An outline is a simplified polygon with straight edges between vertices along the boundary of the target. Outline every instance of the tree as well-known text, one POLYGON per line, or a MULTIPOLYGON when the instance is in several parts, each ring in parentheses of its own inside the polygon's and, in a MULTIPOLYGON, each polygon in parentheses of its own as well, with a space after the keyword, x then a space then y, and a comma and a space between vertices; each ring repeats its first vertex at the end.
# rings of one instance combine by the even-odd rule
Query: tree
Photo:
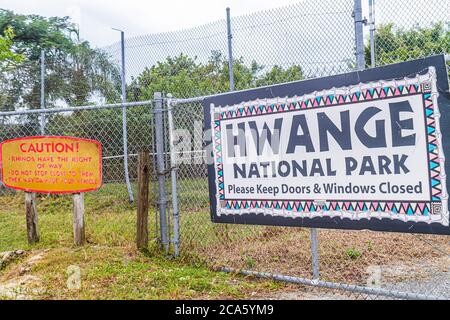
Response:
MULTIPOLYGON (((192 58, 182 54, 176 57, 169 57, 164 61, 144 70, 140 75, 133 79, 128 89, 128 96, 129 100, 144 100, 153 99, 154 92, 161 92, 170 93, 177 97, 193 97, 230 91, 229 80, 229 71, 228 60, 219 51, 212 51, 211 56, 207 62, 202 64, 198 62, 196 57, 192 58)), ((273 66, 270 70, 254 61, 249 65, 245 64, 242 57, 233 61, 233 72, 234 76, 235 90, 240 90, 260 86, 304 79, 303 73, 300 66, 293 65, 286 69, 279 66, 273 66)))
MULTIPOLYGON (((120 73, 118 67, 109 61, 109 57, 101 51, 90 47, 88 42, 80 40, 77 28, 70 22, 68 17, 54 17, 46 18, 41 16, 16 14, 11 11, 0 9, 0 30, 5 30, 6 26, 11 26, 15 33, 11 48, 15 54, 20 54, 25 58, 25 62, 13 71, 3 75, 2 83, 8 83, 5 89, 8 99, 1 110, 13 110, 19 107, 31 109, 40 107, 40 58, 41 50, 45 51, 46 71, 45 87, 46 91, 46 104, 50 107, 60 104, 73 105, 87 104, 100 98, 104 98, 108 101, 117 101, 120 96, 120 73)), ((7 33, 3 32, 4 38, 7 33)))
POLYGON ((6 88, 6 81, 4 81, 4 74, 9 71, 12 71, 16 66, 22 62, 24 58, 23 55, 15 53, 12 49, 14 34, 14 32, 11 26, 7 26, 3 32, 4 36, 0 35, 0 107, 6 104, 9 96, 5 94, 6 88))
POLYGON ((303 73, 301 67, 297 65, 293 65, 289 67, 285 70, 281 67, 276 65, 260 78, 256 82, 257 86, 262 86, 274 84, 300 80, 304 78, 303 73))
POLYGON ((11 48, 13 43, 13 39, 15 35, 13 30, 11 26, 9 26, 3 32, 4 36, 0 35, 0 72, 6 71, 15 65, 23 61, 23 55, 15 53, 11 48))
MULTIPOLYGON (((450 52, 450 23, 437 23, 427 28, 416 26, 410 29, 396 27, 393 23, 377 26, 377 31, 375 35, 375 53, 377 65, 382 65, 395 63, 417 58, 429 56, 431 55, 450 52)), ((370 66, 370 44, 365 46, 365 58, 366 66, 370 66)))

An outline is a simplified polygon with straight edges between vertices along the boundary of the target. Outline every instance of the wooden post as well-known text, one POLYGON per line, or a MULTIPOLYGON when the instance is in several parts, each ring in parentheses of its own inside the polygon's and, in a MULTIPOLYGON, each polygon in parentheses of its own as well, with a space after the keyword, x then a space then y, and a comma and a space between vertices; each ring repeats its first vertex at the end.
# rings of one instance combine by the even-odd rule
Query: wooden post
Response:
POLYGON ((140 152, 138 156, 138 196, 137 200, 138 204, 137 209, 137 249, 146 249, 148 245, 148 230, 149 192, 149 152, 140 152))
POLYGON ((73 223, 74 241, 75 245, 80 246, 84 244, 85 240, 84 212, 85 211, 84 204, 84 193, 73 194, 73 223))
POLYGON ((36 194, 27 192, 25 194, 26 220, 27 230, 28 243, 33 244, 39 241, 38 218, 36 206, 36 194))

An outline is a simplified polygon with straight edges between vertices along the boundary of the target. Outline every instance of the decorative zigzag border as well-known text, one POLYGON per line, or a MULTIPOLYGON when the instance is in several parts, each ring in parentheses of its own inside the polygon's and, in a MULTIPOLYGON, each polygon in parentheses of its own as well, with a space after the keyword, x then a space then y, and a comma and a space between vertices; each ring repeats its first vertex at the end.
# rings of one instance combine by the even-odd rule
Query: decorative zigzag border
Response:
POLYGON ((403 85, 397 87, 383 86, 385 87, 367 89, 349 94, 336 94, 320 95, 304 100, 300 98, 286 100, 292 100, 287 103, 276 103, 264 104, 264 100, 258 101, 258 104, 250 104, 244 103, 240 105, 228 107, 217 107, 216 109, 226 110, 218 112, 217 120, 222 120, 242 117, 246 117, 265 114, 276 113, 306 109, 310 109, 327 106, 333 106, 351 103, 364 102, 370 100, 377 100, 412 94, 420 93, 422 89, 418 84, 412 84, 407 86, 403 85))
POLYGON ((437 104, 437 93, 435 89, 435 69, 431 67, 426 75, 398 81, 379 82, 344 88, 340 88, 292 98, 249 101, 236 105, 222 107, 211 106, 212 126, 214 134, 213 145, 214 146, 217 195, 217 215, 230 214, 261 213, 276 216, 293 217, 338 216, 357 220, 363 218, 386 218, 413 221, 439 222, 445 225, 449 224, 445 180, 444 163, 445 159, 441 149, 439 125, 439 112, 437 104), (377 100, 400 96, 412 95, 421 93, 424 103, 428 144, 431 193, 432 202, 366 201, 329 201, 322 203, 318 203, 313 200, 251 200, 225 200, 220 120, 268 114, 323 107, 329 107, 372 100, 377 100))

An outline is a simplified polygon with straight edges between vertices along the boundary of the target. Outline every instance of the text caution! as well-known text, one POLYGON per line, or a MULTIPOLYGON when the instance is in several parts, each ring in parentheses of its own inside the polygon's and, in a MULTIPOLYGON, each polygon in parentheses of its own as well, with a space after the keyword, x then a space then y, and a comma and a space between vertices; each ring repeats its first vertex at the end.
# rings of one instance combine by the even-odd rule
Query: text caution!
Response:
POLYGON ((5 141, 0 144, 0 163, 3 184, 9 188, 31 192, 60 194, 85 192, 99 189, 102 183, 102 155, 101 144, 96 141, 70 137, 29 137, 5 141))

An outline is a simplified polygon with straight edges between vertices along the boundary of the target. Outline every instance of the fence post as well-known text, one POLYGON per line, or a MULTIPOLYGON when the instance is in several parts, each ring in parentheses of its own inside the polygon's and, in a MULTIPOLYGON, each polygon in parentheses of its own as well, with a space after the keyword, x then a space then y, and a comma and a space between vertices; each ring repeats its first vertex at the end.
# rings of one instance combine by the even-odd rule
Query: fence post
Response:
POLYGON ((169 247, 167 229, 166 204, 165 183, 165 152, 164 139, 163 120, 162 97, 160 92, 154 92, 155 108, 155 127, 156 142, 157 164, 157 170, 159 193, 158 202, 160 214, 160 233, 161 241, 163 249, 168 253, 169 247))
POLYGON ((39 240, 38 219, 38 215, 36 207, 36 194, 27 192, 25 194, 26 223, 27 227, 27 236, 29 244, 33 244, 40 241, 39 240))
POLYGON ((78 193, 73 195, 73 223, 74 241, 75 245, 80 246, 84 244, 85 240, 85 234, 84 215, 85 211, 84 202, 84 193, 78 193))
MULTIPOLYGON (((40 56, 41 64, 41 72, 40 76, 41 88, 40 107, 42 110, 45 109, 45 54, 44 50, 41 50, 41 58, 40 56)), ((40 132, 42 136, 45 135, 45 124, 46 120, 45 113, 41 113, 40 126, 40 132)))
POLYGON ((229 77, 230 91, 234 91, 234 79, 233 64, 232 43, 231 23, 230 12, 230 8, 228 7, 226 8, 227 22, 227 28, 228 48, 228 57, 229 73, 229 77))
POLYGON ((319 265, 318 250, 317 229, 315 228, 311 228, 310 231, 311 250, 312 254, 312 272, 313 280, 319 279, 319 265))
POLYGON ((146 249, 148 245, 148 230, 149 194, 149 152, 143 151, 139 152, 138 159, 138 184, 137 207, 137 238, 136 240, 138 249, 146 249))
POLYGON ((127 124, 126 105, 125 107, 126 99, 126 90, 125 67, 125 44, 124 31, 118 30, 121 34, 121 76, 122 108, 123 135, 123 142, 124 164, 124 172, 126 184, 130 202, 134 202, 134 198, 129 176, 128 159, 128 149, 127 128, 127 124))
POLYGON ((371 66, 373 69, 376 65, 375 56, 375 0, 369 0, 369 14, 370 34, 370 40, 371 60, 371 66))
POLYGON ((180 237, 179 224, 179 211, 178 206, 177 183, 177 163, 175 147, 174 133, 173 112, 171 104, 171 97, 172 96, 168 95, 167 104, 168 113, 169 133, 170 147, 171 169, 171 178, 172 192, 173 224, 173 234, 174 252, 174 256, 177 257, 179 256, 179 241, 180 237))
POLYGON ((364 54, 364 45, 363 26, 364 22, 362 15, 362 11, 361 0, 354 0, 354 10, 353 14, 355 27, 355 33, 356 55, 356 64, 357 70, 363 70, 365 65, 364 54))

